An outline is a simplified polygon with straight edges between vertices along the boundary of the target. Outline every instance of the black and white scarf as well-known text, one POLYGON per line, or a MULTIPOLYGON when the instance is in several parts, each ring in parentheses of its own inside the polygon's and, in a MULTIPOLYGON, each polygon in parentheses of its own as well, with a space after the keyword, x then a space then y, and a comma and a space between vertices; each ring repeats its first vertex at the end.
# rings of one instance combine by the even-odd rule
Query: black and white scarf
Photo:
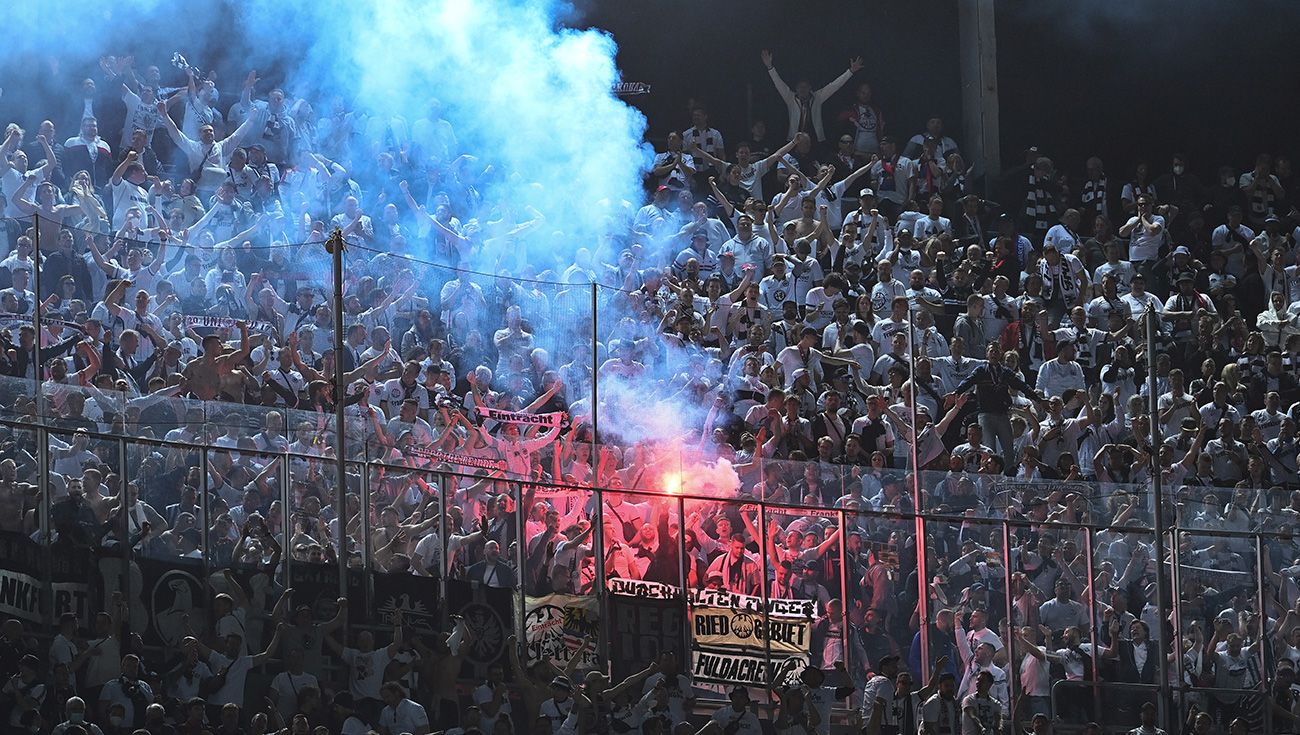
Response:
POLYGON ((1078 291, 1078 283, 1066 257, 1062 255, 1059 262, 1055 274, 1046 259, 1039 260, 1039 268, 1043 283, 1042 296, 1044 302, 1050 302, 1058 295, 1066 305, 1072 305, 1077 301, 1078 291))
POLYGON ((1034 230, 1041 235, 1046 233, 1056 218, 1056 209, 1055 202, 1043 187, 1042 181, 1031 171, 1028 176, 1028 186, 1025 203, 1025 211, 1026 217, 1034 222, 1034 230))
POLYGON ((1081 196, 1082 207, 1090 218, 1100 216, 1109 217, 1107 194, 1107 178, 1103 177, 1101 179, 1086 181, 1083 186, 1081 196))
POLYGON ((1276 198, 1271 187, 1271 173, 1267 180, 1261 181, 1256 176, 1256 187, 1249 199, 1250 215, 1255 219, 1262 219, 1274 213, 1276 198))

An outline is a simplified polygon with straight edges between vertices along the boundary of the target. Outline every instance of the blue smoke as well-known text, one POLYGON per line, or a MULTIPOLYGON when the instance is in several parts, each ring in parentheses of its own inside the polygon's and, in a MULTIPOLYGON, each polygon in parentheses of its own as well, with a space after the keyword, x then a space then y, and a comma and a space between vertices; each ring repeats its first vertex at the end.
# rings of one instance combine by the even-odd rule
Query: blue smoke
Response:
MULTIPOLYGON (((135 55, 137 71, 150 63, 162 67, 164 79, 181 85, 183 78, 169 63, 174 50, 205 71, 216 66, 222 112, 236 101, 245 72, 255 68, 265 78, 254 95, 264 99, 273 85, 312 105, 317 121, 330 115, 338 99, 357 117, 403 122, 408 137, 446 126, 426 124, 437 110, 454 131, 458 150, 425 150, 436 159, 449 164, 459 152, 476 155, 465 167, 488 172, 476 183, 489 212, 505 207, 508 217, 526 221, 528 205, 545 214, 544 224, 519 236, 502 261, 502 251, 481 253, 473 265, 484 270, 517 269, 528 259, 537 271, 566 266, 580 247, 594 248, 601 235, 630 215, 642 200, 641 178, 654 154, 643 141, 645 118, 609 92, 618 79, 613 38, 600 31, 562 27, 577 17, 571 5, 550 0, 527 2, 481 2, 474 0, 362 0, 358 2, 303 0, 254 0, 250 2, 174 3, 157 0, 126 0, 102 5, 70 0, 9 4, 0 13, 10 39, 0 51, 0 68, 7 69, 0 111, 31 126, 38 122, 25 112, 76 93, 67 83, 89 73, 102 55, 135 55), (56 58, 63 88, 14 78, 19 70, 48 69, 56 58)), ((354 138, 354 160, 342 162, 358 174, 374 165, 374 151, 354 138)), ((427 257, 418 243, 411 243, 413 256, 427 257)), ((116 131, 100 131, 113 141, 116 131)))

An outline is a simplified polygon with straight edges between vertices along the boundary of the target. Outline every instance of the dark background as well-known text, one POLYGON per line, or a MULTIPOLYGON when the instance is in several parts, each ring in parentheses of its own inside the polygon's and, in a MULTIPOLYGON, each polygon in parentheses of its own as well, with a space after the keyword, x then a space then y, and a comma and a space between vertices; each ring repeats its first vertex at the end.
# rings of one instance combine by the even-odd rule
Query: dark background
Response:
MULTIPOLYGON (((1016 165, 1025 146, 1036 145, 1067 173, 1078 174, 1089 155, 1101 155, 1110 174, 1128 180, 1138 160, 1149 159, 1155 176, 1166 170, 1171 153, 1188 152, 1190 169, 1209 183, 1218 164, 1227 163, 1244 172, 1260 152, 1292 154, 1300 106, 1300 58, 1295 51, 1300 22, 1300 3, 1266 0, 1000 0, 995 4, 1003 168, 1016 165)), ((820 87, 841 72, 852 55, 863 55, 866 67, 823 108, 827 124, 850 102, 856 81, 870 81, 891 135, 906 138, 920 131, 930 113, 944 116, 949 133, 962 144, 957 0, 884 0, 877 2, 694 0, 652 0, 641 2, 589 2, 578 5, 579 23, 609 30, 620 47, 618 62, 626 80, 651 83, 652 94, 629 99, 648 115, 652 140, 689 126, 688 99, 707 105, 713 122, 731 146, 747 135, 750 115, 767 120, 770 141, 786 136, 785 110, 759 59, 760 49, 771 48, 777 68, 790 86, 804 76, 820 87)))

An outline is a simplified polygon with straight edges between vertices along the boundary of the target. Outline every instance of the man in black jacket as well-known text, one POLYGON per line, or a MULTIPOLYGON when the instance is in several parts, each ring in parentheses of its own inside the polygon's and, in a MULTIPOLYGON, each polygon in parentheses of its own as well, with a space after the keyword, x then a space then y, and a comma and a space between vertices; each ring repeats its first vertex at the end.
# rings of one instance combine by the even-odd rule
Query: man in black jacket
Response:
POLYGON ((957 396, 975 387, 978 420, 985 438, 991 442, 995 439, 1003 457, 1005 467, 1012 468, 1017 464, 1016 460, 1009 411, 1012 405, 1010 390, 1014 389, 1038 403, 1045 403, 1045 399, 1016 373, 1004 365, 1000 346, 991 342, 986 349, 987 364, 980 366, 944 398, 945 410, 955 402, 957 396))

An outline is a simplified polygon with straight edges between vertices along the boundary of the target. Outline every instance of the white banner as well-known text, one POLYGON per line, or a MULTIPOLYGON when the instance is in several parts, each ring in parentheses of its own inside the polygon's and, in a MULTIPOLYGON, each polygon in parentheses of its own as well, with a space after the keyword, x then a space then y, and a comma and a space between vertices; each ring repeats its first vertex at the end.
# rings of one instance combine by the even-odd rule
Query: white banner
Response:
POLYGON ((734 593, 723 589, 707 589, 699 590, 691 589, 689 598, 690 604, 694 607, 712 607, 760 613, 766 611, 769 616, 800 618, 814 618, 818 616, 817 604, 815 600, 767 599, 734 593))
POLYGON ((506 468, 504 460, 495 458, 478 457, 471 455, 442 451, 412 445, 405 448, 406 454, 432 460, 439 463, 443 462, 451 464, 498 471, 504 471, 506 468))
POLYGON ((489 407, 478 406, 478 411, 481 416, 498 422, 551 427, 560 426, 564 415, 559 412, 554 412, 539 414, 533 414, 520 412, 504 411, 489 407))
POLYGON ((692 650, 692 677, 699 680, 721 681, 730 684, 758 686, 778 685, 789 681, 810 662, 808 655, 794 655, 786 657, 773 656, 770 667, 765 655, 753 655, 731 651, 696 648, 692 650))
MULTIPOLYGON (((584 638, 595 638, 599 632, 599 613, 598 600, 593 596, 554 594, 545 597, 525 597, 524 638, 528 663, 547 659, 560 669, 565 667, 582 644, 584 638)), ((594 670, 599 667, 596 646, 590 645, 584 651, 579 666, 594 670)))
MULTIPOLYGON (((235 329, 237 320, 232 317, 185 315, 184 321, 187 328, 224 328, 235 329)), ((250 331, 265 333, 270 333, 273 329, 273 325, 267 321, 251 321, 246 323, 250 331)))
POLYGON ((758 613, 720 608, 694 608, 691 613, 692 619, 693 641, 706 647, 722 647, 728 650, 737 649, 764 649, 769 646, 772 653, 808 654, 811 644, 811 620, 768 616, 758 613))
POLYGON ((648 599, 664 600, 679 599, 679 589, 669 585, 650 581, 613 577, 606 580, 607 589, 611 594, 629 597, 648 599))

